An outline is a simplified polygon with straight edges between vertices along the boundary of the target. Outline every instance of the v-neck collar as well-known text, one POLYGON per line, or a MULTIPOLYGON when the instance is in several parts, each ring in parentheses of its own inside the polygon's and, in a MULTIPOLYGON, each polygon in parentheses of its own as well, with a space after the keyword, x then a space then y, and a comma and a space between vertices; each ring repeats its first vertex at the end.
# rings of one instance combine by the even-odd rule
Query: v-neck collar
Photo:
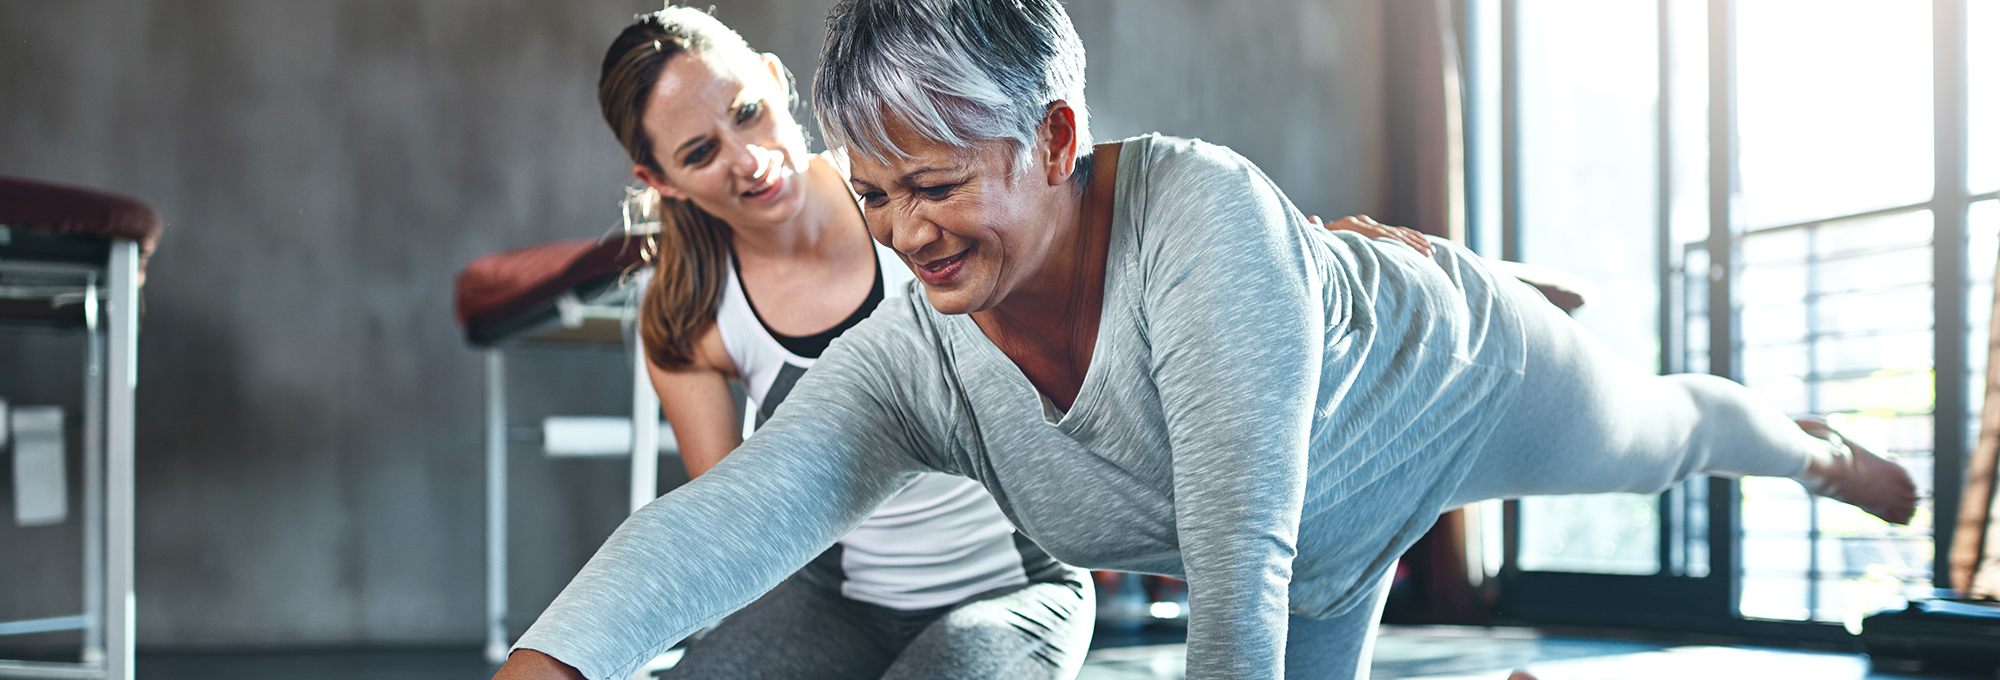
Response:
POLYGON ((1133 247, 1132 211, 1123 209, 1131 185, 1142 169, 1133 166, 1142 165, 1151 137, 1125 139, 1120 147, 1113 185, 1111 231, 1106 252, 1102 305, 1090 361, 1076 397, 1067 410, 1059 409, 979 327, 969 314, 945 315, 932 308, 930 313, 940 316, 961 342, 1014 387, 1006 397, 1010 403, 1039 414, 1043 421, 1067 434, 1074 434, 1090 419, 1102 392, 1107 355, 1108 328, 1128 322, 1134 307, 1126 301, 1130 294, 1126 287, 1129 248, 1133 247))

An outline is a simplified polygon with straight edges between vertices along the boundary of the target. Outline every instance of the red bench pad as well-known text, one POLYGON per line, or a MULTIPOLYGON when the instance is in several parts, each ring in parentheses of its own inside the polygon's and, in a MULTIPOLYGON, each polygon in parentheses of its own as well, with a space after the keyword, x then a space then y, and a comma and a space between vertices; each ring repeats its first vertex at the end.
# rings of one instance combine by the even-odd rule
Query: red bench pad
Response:
POLYGON ((455 315, 458 322, 473 337, 485 336, 478 330, 511 320, 516 316, 538 308, 565 292, 581 285, 626 273, 645 265, 648 236, 620 236, 603 239, 584 239, 557 241, 504 250, 472 259, 458 274, 455 284, 455 315))
POLYGON ((163 228, 162 218, 152 207, 132 198, 80 187, 12 177, 0 176, 0 225, 59 234, 138 241, 142 258, 150 256, 163 228))

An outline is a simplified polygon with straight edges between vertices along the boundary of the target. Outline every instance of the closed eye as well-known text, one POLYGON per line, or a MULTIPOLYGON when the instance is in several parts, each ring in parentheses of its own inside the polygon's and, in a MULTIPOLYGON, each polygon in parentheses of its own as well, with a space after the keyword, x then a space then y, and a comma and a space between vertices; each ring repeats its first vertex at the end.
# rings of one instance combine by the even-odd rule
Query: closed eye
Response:
POLYGON ((946 197, 961 184, 953 183, 955 184, 944 184, 920 187, 916 187, 913 192, 927 199, 936 200, 942 199, 946 197))

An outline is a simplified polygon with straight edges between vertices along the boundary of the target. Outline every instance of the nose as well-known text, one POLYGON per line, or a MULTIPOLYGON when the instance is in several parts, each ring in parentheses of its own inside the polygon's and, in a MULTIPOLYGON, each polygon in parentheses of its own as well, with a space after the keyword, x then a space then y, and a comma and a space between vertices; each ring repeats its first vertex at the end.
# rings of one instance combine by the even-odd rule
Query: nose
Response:
POLYGON ((752 164, 750 170, 752 179, 761 179, 773 166, 773 157, 780 153, 778 150, 769 148, 751 142, 747 147, 749 151, 748 155, 752 164))
POLYGON ((906 256, 914 258, 927 246, 939 239, 940 231, 934 223, 912 207, 911 202, 900 205, 893 205, 868 216, 872 229, 878 230, 878 239, 891 248, 906 256))
POLYGON ((729 165, 736 175, 753 180, 760 180, 770 165, 771 156, 779 152, 777 150, 769 149, 751 140, 738 138, 729 145, 730 150, 729 165))

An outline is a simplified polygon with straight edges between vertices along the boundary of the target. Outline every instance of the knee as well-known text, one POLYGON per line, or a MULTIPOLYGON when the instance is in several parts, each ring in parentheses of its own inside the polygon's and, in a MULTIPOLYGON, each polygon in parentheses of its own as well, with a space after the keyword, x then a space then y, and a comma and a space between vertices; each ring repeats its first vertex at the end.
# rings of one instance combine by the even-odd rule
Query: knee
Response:
POLYGON ((1726 378, 1707 374, 1671 374, 1661 378, 1679 386, 1687 394, 1692 406, 1701 411, 1705 411, 1711 408, 1728 406, 1736 402, 1739 392, 1748 391, 1742 385, 1726 378))
POLYGON ((1672 377, 1685 386, 1695 408, 1696 420, 1688 435, 1689 461, 1691 468, 1682 475, 1706 472, 1725 474, 1768 474, 1767 452, 1789 453, 1797 449, 1802 434, 1794 422, 1743 385, 1720 377, 1705 375, 1680 375, 1672 377))
POLYGON ((1681 374, 1667 377, 1682 385, 1688 394, 1699 434, 1726 437, 1740 436, 1757 428, 1766 420, 1783 417, 1746 387, 1734 381, 1717 376, 1701 374, 1681 374))

